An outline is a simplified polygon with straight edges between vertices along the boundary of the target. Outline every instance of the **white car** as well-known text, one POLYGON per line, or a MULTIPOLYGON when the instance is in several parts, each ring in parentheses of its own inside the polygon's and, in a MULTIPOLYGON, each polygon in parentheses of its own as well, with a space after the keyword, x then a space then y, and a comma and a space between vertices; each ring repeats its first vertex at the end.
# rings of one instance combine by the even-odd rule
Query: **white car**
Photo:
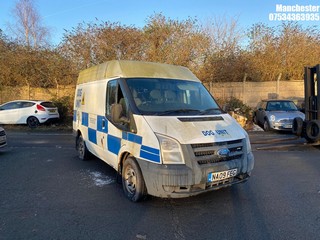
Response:
POLYGON ((57 121, 59 118, 59 114, 58 109, 52 102, 48 101, 43 101, 21 100, 18 100, 9 102, 0 105, 0 124, 26 124, 32 128, 36 127, 40 124, 52 121, 57 121))
POLYGON ((4 129, 1 127, 0 128, 0 148, 1 148, 7 145, 6 133, 4 129))

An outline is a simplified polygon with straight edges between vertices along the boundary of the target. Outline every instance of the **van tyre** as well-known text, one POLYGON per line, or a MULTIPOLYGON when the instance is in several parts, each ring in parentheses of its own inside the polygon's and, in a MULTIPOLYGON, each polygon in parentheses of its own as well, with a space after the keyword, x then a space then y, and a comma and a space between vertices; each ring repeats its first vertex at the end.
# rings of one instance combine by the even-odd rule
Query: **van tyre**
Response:
POLYGON ((27 125, 31 128, 35 128, 40 124, 38 119, 36 117, 32 116, 30 116, 27 120, 27 125))
POLYGON ((127 198, 134 202, 137 202, 143 199, 147 196, 147 192, 145 184, 141 170, 136 160, 131 157, 130 157, 125 160, 125 161, 123 165, 122 174, 122 182, 123 190, 127 198))
POLYGON ((301 136, 302 135, 303 127, 303 119, 299 117, 297 117, 293 119, 292 129, 292 133, 298 136, 301 136))
POLYGON ((81 136, 80 134, 76 140, 76 147, 78 154, 79 159, 84 160, 84 161, 89 160, 89 157, 90 153, 87 148, 84 140, 83 139, 82 134, 81 136))
POLYGON ((320 120, 310 120, 312 121, 308 121, 306 125, 306 138, 308 142, 315 142, 319 140, 320 140, 320 120))

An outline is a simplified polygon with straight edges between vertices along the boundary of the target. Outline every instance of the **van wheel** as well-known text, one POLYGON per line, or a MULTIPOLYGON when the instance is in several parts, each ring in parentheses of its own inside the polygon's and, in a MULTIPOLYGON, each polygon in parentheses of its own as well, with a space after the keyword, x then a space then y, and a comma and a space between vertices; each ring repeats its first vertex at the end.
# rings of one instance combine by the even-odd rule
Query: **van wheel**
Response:
POLYGON ((35 128, 39 125, 39 121, 36 117, 32 116, 30 116, 27 120, 27 125, 31 128, 35 128))
POLYGON ((81 135, 77 138, 76 143, 76 147, 78 154, 79 159, 84 160, 84 161, 89 159, 89 154, 90 154, 87 148, 84 140, 83 139, 82 135, 81 135))
POLYGON ((147 190, 146 189, 145 184, 141 170, 137 162, 132 158, 130 157, 125 160, 122 171, 122 183, 124 192, 127 198, 134 202, 137 202, 145 198, 147 194, 147 190))

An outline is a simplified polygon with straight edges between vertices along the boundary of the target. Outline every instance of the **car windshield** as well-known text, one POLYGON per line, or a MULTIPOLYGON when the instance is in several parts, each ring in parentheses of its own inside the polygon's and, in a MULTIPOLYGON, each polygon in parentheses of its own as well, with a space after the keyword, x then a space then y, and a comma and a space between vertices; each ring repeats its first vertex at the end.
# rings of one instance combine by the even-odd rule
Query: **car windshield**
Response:
POLYGON ((206 115, 219 114, 222 112, 220 108, 208 91, 200 82, 183 80, 165 79, 146 79, 132 78, 126 80, 128 86, 131 91, 133 97, 136 105, 140 112, 145 115, 161 115, 165 116, 172 115, 206 115))
POLYGON ((273 102, 268 102, 266 111, 296 111, 298 110, 295 104, 291 101, 271 101, 273 102))

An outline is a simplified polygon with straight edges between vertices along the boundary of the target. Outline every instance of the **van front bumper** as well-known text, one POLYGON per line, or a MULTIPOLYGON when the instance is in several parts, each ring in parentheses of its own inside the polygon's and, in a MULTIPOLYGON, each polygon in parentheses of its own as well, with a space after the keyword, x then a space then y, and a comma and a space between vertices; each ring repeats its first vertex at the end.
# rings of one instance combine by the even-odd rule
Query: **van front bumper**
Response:
POLYGON ((246 181, 250 177, 253 166, 254 159, 252 153, 247 155, 246 164, 243 164, 242 161, 231 161, 204 168, 191 168, 186 165, 170 165, 156 164, 142 160, 137 159, 143 174, 147 189, 149 195, 165 198, 180 198, 192 196, 226 187, 246 181), (232 169, 237 168, 237 175, 234 177, 215 182, 207 182, 209 172, 217 172, 232 169))

